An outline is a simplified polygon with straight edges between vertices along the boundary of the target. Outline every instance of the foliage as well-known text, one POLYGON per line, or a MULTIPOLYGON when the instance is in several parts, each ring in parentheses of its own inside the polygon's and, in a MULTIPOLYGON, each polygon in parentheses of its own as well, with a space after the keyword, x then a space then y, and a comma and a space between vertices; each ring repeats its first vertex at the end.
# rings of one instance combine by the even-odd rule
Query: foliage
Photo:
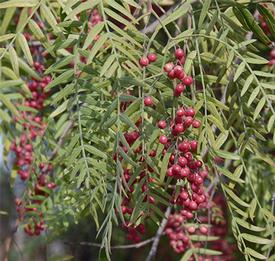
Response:
MULTIPOLYGON (((174 86, 163 71, 163 65, 173 57, 173 51, 176 46, 183 46, 187 54, 184 70, 196 80, 176 102, 195 107, 202 125, 197 132, 199 144, 198 152, 210 171, 208 186, 222 191, 225 197, 230 216, 231 228, 239 249, 245 260, 275 260, 274 241, 275 230, 274 201, 274 165, 275 122, 274 95, 275 83, 274 66, 269 66, 267 58, 275 37, 275 21, 272 12, 273 5, 264 5, 258 1, 205 0, 201 1, 173 1, 167 5, 171 10, 162 15, 162 2, 153 0, 141 5, 132 0, 123 1, 105 0, 84 1, 72 0, 29 0, 24 1, 10 0, 0 2, 1 25, 0 30, 0 102, 1 131, 4 135, 6 152, 22 130, 22 121, 13 120, 29 108, 22 103, 31 94, 26 84, 30 78, 40 79, 33 65, 32 45, 39 45, 44 53, 45 75, 51 75, 52 80, 45 89, 51 93, 45 104, 43 115, 47 125, 44 135, 34 141, 34 169, 42 162, 51 163, 54 167, 53 175, 58 188, 40 205, 31 206, 43 209, 48 229, 54 234, 66 229, 71 222, 78 222, 85 216, 93 218, 107 255, 110 251, 113 227, 124 221, 120 205, 129 186, 123 180, 123 167, 121 161, 112 159, 116 153, 123 158, 123 164, 129 166, 137 175, 147 164, 155 170, 154 177, 157 181, 150 190, 151 195, 156 197, 158 204, 151 205, 141 200, 143 192, 138 190, 134 196, 136 206, 129 220, 137 225, 145 220, 137 214, 141 212, 150 213, 150 219, 158 225, 164 215, 164 207, 170 205, 171 195, 166 191, 172 179, 165 177, 167 162, 160 160, 162 145, 158 143, 159 131, 155 122, 162 117, 167 117, 177 105, 172 100, 174 86), (142 117, 141 138, 130 147, 124 137, 124 132, 137 130, 136 121, 142 117), (139 65, 139 58, 151 52, 157 53, 157 61, 142 70, 139 65), (261 15, 270 28, 270 34, 265 33, 254 14, 261 15), (92 27, 89 22, 96 8, 103 19, 92 27), (145 162, 138 162, 134 157, 134 150, 141 145, 145 162), (154 107, 144 107, 143 98, 149 95, 154 97, 154 107), (157 156, 151 161, 148 155, 153 148, 157 151, 157 156), (128 154, 119 148, 121 143, 128 148, 128 154), (122 111, 121 105, 128 102, 132 104, 122 111), (29 41, 26 32, 35 40, 29 41), (150 4, 158 7, 159 14, 150 4), (14 22, 16 15, 20 21, 14 22), (39 26, 40 21, 44 23, 43 27, 39 26)), ((183 254, 182 260, 188 260, 192 254, 216 255, 215 250, 191 248, 183 254)), ((16 165, 10 177, 12 187, 15 177, 16 165)), ((30 179, 25 185, 31 189, 34 181, 30 179)), ((212 240, 206 236, 204 240, 212 240)))

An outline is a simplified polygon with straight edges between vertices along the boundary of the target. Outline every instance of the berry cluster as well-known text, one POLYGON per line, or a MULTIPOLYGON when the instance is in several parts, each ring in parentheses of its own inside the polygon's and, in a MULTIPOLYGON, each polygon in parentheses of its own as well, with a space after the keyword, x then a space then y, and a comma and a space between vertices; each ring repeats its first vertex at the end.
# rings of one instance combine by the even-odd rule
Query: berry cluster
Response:
POLYGON ((273 49, 270 51, 269 58, 269 63, 267 63, 271 66, 274 66, 275 64, 275 49, 273 49))
MULTIPOLYGON (((42 112, 45 106, 45 102, 49 95, 45 89, 46 87, 52 80, 50 76, 42 76, 39 80, 34 78, 28 81, 27 85, 31 95, 25 97, 24 106, 30 108, 22 112, 14 121, 20 125, 20 134, 11 145, 11 149, 15 154, 16 157, 15 162, 16 167, 18 168, 17 173, 20 177, 22 181, 28 181, 25 194, 24 199, 15 199, 17 213, 20 221, 25 223, 24 230, 29 236, 38 235, 44 230, 44 223, 43 214, 39 209, 37 205, 41 205, 44 199, 50 195, 52 189, 56 187, 56 183, 52 181, 51 174, 53 168, 51 164, 47 163, 41 163, 36 167, 34 163, 34 143, 38 137, 43 137, 46 128, 46 124, 43 120, 42 112)), ((38 74, 43 75, 45 69, 43 64, 37 61, 32 64, 38 74)), ((43 59, 40 46, 31 46, 34 56, 39 60, 43 59)), ((31 35, 25 32, 25 37, 31 41, 32 39, 31 35)), ((41 28, 43 25, 41 22, 41 28)))
MULTIPOLYGON (((192 225, 185 226, 184 223, 186 219, 185 215, 184 210, 178 213, 172 214, 169 216, 165 230, 165 234, 169 237, 171 247, 173 248, 176 253, 182 253, 189 247, 190 243, 189 235, 196 234, 204 235, 208 234, 209 228, 205 225, 199 225, 198 229, 196 226, 192 225)), ((197 246, 201 245, 197 243, 196 247, 197 246)))

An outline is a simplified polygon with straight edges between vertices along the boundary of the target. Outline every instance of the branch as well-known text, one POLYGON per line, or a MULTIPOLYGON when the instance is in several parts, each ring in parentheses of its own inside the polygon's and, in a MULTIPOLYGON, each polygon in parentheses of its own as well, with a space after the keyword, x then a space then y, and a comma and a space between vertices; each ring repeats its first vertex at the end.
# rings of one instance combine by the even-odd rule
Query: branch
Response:
POLYGON ((70 120, 67 125, 65 129, 64 129, 62 134, 61 135, 56 147, 55 148, 52 152, 49 158, 49 161, 53 159, 56 155, 58 152, 58 151, 62 145, 66 136, 70 130, 73 126, 74 124, 73 120, 70 120))
POLYGON ((167 219, 171 212, 171 206, 170 206, 166 208, 165 216, 162 220, 161 224, 158 230, 154 239, 154 241, 152 245, 151 249, 146 259, 146 261, 151 261, 154 257, 156 253, 160 238, 163 233, 164 230, 167 222, 167 219))
MULTIPOLYGON (((111 246, 111 249, 125 249, 136 248, 140 248, 154 241, 155 239, 155 237, 151 237, 153 238, 150 238, 141 242, 134 244, 123 245, 111 246)), ((69 242, 65 242, 65 244, 73 245, 90 246, 101 248, 102 246, 101 244, 97 243, 85 242, 73 243, 69 242)))

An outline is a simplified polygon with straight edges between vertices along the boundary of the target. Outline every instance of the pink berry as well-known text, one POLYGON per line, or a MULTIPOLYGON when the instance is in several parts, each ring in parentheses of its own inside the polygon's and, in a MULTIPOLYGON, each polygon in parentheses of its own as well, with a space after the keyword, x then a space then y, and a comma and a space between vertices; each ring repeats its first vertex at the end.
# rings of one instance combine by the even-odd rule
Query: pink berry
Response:
POLYGON ((187 116, 194 117, 195 114, 195 110, 191 107, 189 107, 189 108, 185 110, 185 115, 187 116))
POLYGON ((171 61, 170 63, 165 64, 164 69, 164 71, 168 73, 172 71, 174 67, 174 65, 171 61))
POLYGON ((187 163, 187 159, 186 158, 181 156, 181 157, 178 158, 178 164, 182 167, 186 166, 187 163))
POLYGON ((182 133, 184 130, 183 124, 176 124, 175 128, 175 132, 178 134, 182 133))
POLYGON ((174 175, 180 175, 181 171, 181 167, 179 165, 175 164, 174 166, 173 164, 172 171, 174 175))
POLYGON ((150 55, 149 53, 147 57, 150 63, 153 62, 155 62, 157 59, 157 55, 154 53, 150 53, 150 55))
POLYGON ((174 94, 176 97, 180 96, 183 91, 185 90, 185 86, 184 85, 180 83, 181 84, 177 84, 175 88, 174 94))
POLYGON ((207 234, 208 232, 208 228, 205 226, 200 226, 200 228, 199 229, 202 234, 207 234))
POLYGON ((194 120, 192 124, 193 127, 195 128, 199 128, 200 126, 200 121, 196 120, 194 120))
POLYGON ((160 120, 158 123, 158 127, 161 129, 165 129, 166 127, 166 122, 164 120, 160 120))
POLYGON ((153 105, 153 101, 152 97, 148 96, 146 97, 145 97, 144 101, 144 105, 147 106, 152 106, 153 105))
POLYGON ((192 151, 196 151, 197 150, 198 142, 194 140, 193 140, 190 142, 190 146, 192 151))
POLYGON ((196 202, 195 201, 191 201, 189 205, 189 209, 192 210, 197 210, 198 206, 196 202))
POLYGON ((167 144, 168 140, 166 136, 165 135, 161 135, 159 139, 160 143, 164 145, 167 144))
POLYGON ((190 76, 186 76, 183 80, 184 85, 189 86, 193 83, 193 78, 190 76))
POLYGON ((185 55, 184 50, 180 48, 179 48, 177 49, 176 49, 175 53, 175 57, 179 60, 181 60, 185 55))
POLYGON ((179 151, 184 152, 186 152, 190 150, 190 146, 189 142, 185 141, 181 142, 178 146, 179 151))
POLYGON ((273 59, 275 59, 275 49, 272 49, 270 53, 270 57, 273 59))
POLYGON ((188 231, 189 234, 191 234, 195 233, 196 229, 194 226, 190 226, 192 227, 189 227, 187 231, 188 231))
POLYGON ((185 115, 185 110, 183 108, 179 108, 176 113, 178 117, 181 117, 185 115))
POLYGON ((149 62, 149 59, 147 57, 144 57, 140 58, 140 59, 139 63, 141 67, 145 67, 148 66, 149 62))

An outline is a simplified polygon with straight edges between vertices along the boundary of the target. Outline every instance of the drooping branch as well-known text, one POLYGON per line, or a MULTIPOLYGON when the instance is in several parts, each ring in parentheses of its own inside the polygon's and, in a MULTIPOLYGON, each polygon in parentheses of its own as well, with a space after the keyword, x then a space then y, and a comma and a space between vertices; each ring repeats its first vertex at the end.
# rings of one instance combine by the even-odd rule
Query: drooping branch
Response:
POLYGON ((158 246, 160 238, 163 233, 164 230, 167 223, 168 216, 170 215, 171 211, 171 206, 168 206, 165 212, 165 214, 164 218, 163 218, 159 228, 154 239, 151 249, 146 259, 146 261, 151 261, 154 257, 156 254, 156 253, 158 246))

